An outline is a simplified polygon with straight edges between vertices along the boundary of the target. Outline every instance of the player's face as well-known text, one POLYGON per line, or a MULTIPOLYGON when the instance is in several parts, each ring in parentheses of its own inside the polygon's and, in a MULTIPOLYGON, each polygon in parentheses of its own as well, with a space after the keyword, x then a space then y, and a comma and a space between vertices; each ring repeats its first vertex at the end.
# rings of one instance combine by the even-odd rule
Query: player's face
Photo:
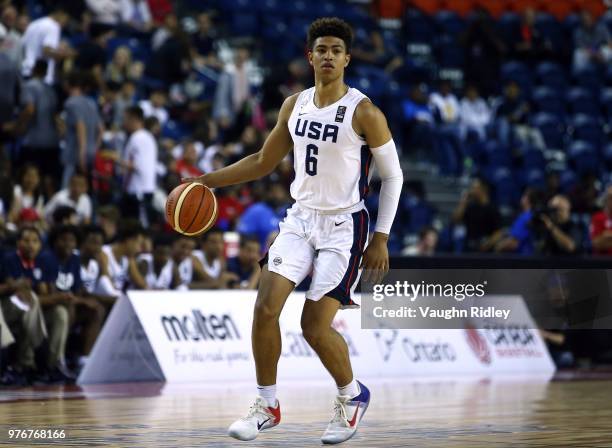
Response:
POLYGON ((96 257, 101 251, 104 241, 103 235, 96 233, 90 233, 85 239, 82 245, 81 251, 85 256, 90 257, 96 257))
POLYGON ((346 53, 346 48, 343 40, 339 38, 331 36, 324 36, 316 39, 312 49, 308 54, 309 64, 313 66, 316 78, 331 81, 336 79, 342 76, 346 67, 350 60, 350 55, 346 53))
POLYGON ((60 235, 59 235, 55 243, 56 253, 62 258, 66 258, 71 255, 76 248, 77 243, 75 235, 71 233, 65 233, 60 235))
POLYGON ((211 258, 216 258, 220 256, 223 252, 224 246, 223 236, 219 233, 215 233, 208 236, 207 240, 204 242, 203 247, 204 252, 211 258))
POLYGON ((162 266, 166 264, 170 258, 171 254, 171 250, 170 246, 164 245, 160 245, 155 247, 153 254, 154 263, 159 266, 162 266))
POLYGON ((134 257, 141 253, 142 249, 143 239, 142 235, 137 235, 137 236, 130 238, 125 241, 126 247, 126 252, 128 257, 134 257))
POLYGON ((181 239, 175 242, 173 248, 173 257, 175 261, 179 263, 191 256, 195 245, 194 241, 190 239, 185 238, 181 238, 181 239))
POLYGON ((41 241, 39 237, 35 232, 31 231, 24 231, 22 238, 18 242, 18 247, 23 256, 30 260, 32 260, 37 256, 40 251, 41 247, 41 241))

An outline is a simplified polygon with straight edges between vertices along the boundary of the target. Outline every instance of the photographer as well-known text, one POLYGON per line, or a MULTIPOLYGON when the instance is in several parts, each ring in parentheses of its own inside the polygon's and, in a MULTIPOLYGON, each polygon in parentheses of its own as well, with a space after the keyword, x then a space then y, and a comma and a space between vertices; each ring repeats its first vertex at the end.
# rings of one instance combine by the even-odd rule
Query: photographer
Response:
POLYGON ((540 223, 541 235, 539 247, 541 253, 545 255, 567 255, 575 253, 579 249, 580 235, 580 231, 570 219, 571 205, 569 200, 564 195, 554 195, 548 203, 548 208, 543 212, 534 215, 534 220, 539 220, 540 223))
POLYGON ((537 216, 536 210, 540 209, 543 202, 543 193, 528 187, 523 194, 520 201, 521 208, 521 212, 512 224, 507 234, 498 241, 495 245, 495 252, 512 252, 524 255, 533 255, 535 252, 535 246, 534 217, 537 216))

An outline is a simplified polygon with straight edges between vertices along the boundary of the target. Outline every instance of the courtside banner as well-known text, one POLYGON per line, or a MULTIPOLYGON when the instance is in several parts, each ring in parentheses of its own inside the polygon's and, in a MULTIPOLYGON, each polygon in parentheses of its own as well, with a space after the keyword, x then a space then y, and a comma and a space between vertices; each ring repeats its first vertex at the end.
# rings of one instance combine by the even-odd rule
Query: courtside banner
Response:
MULTIPOLYGON (((95 346, 86 368, 79 378, 79 384, 155 379, 161 375, 166 382, 247 380, 254 381, 254 365, 251 352, 251 325, 256 293, 252 291, 132 291, 119 304, 122 312, 111 315, 122 325, 114 324, 109 318, 95 346), (136 338, 126 338, 126 327, 138 330, 136 338), (129 370, 123 363, 130 359, 129 370), (123 338, 116 331, 123 329, 123 338)), ((525 327, 519 331, 511 328, 438 330, 382 328, 361 329, 361 310, 346 310, 338 313, 334 326, 347 342, 354 370, 360 378, 377 377, 442 376, 460 374, 484 376, 496 374, 553 374, 554 367, 538 331, 530 329, 529 314, 525 316, 525 327)), ((303 293, 294 293, 289 298, 280 319, 283 346, 278 371, 279 379, 326 379, 329 375, 303 337, 299 322, 304 299, 303 293)), ((521 302, 520 296, 506 299, 521 302)))

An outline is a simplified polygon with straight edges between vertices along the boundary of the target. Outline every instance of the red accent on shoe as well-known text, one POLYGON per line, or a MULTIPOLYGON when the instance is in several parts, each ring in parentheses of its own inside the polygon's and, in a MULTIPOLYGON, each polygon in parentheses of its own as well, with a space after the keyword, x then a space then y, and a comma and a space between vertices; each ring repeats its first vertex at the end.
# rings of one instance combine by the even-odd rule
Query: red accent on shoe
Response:
POLYGON ((354 414, 351 420, 348 421, 348 423, 350 427, 354 427, 355 426, 358 413, 359 409, 359 406, 357 406, 355 410, 354 414))
POLYGON ((269 407, 267 408, 270 413, 274 416, 274 423, 276 424, 280 423, 281 419, 281 415, 280 404, 277 400, 277 404, 276 408, 269 407))

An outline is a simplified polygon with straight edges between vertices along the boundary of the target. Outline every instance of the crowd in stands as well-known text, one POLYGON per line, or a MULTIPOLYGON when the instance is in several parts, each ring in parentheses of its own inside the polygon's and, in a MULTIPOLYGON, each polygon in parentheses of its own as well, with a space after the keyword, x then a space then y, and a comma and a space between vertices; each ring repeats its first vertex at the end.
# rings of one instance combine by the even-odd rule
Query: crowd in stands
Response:
MULTIPOLYGON (((399 23, 378 21, 372 12, 383 2, 295 2, 286 5, 275 0, 181 1, 151 0, 0 1, 0 238, 2 243, 0 337, 5 381, 70 380, 73 370, 83 364, 113 303, 127 289, 256 288, 259 274, 258 261, 270 243, 291 200, 288 191, 292 178, 292 161, 288 158, 265 180, 217 190, 220 214, 215 229, 194 240, 171 232, 164 220, 165 197, 182 179, 210 172, 257 151, 274 123, 283 98, 312 85, 312 75, 304 56, 305 31, 312 18, 338 14, 355 27, 355 42, 346 82, 364 91, 385 112, 405 163, 428 165, 443 176, 472 180, 448 223, 439 220, 422 184, 407 180, 390 241, 391 254, 430 255, 441 252, 494 252, 558 255, 594 253, 612 255, 612 189, 604 187, 611 180, 612 156, 608 122, 612 114, 611 11, 595 19, 589 12, 576 10, 563 19, 532 10, 505 13, 495 19, 482 7, 462 16, 450 11, 424 12, 410 5, 401 8, 399 23), (228 248, 228 240, 240 234, 239 247, 228 248)), ((377 182, 367 203, 375 223, 377 182)))

